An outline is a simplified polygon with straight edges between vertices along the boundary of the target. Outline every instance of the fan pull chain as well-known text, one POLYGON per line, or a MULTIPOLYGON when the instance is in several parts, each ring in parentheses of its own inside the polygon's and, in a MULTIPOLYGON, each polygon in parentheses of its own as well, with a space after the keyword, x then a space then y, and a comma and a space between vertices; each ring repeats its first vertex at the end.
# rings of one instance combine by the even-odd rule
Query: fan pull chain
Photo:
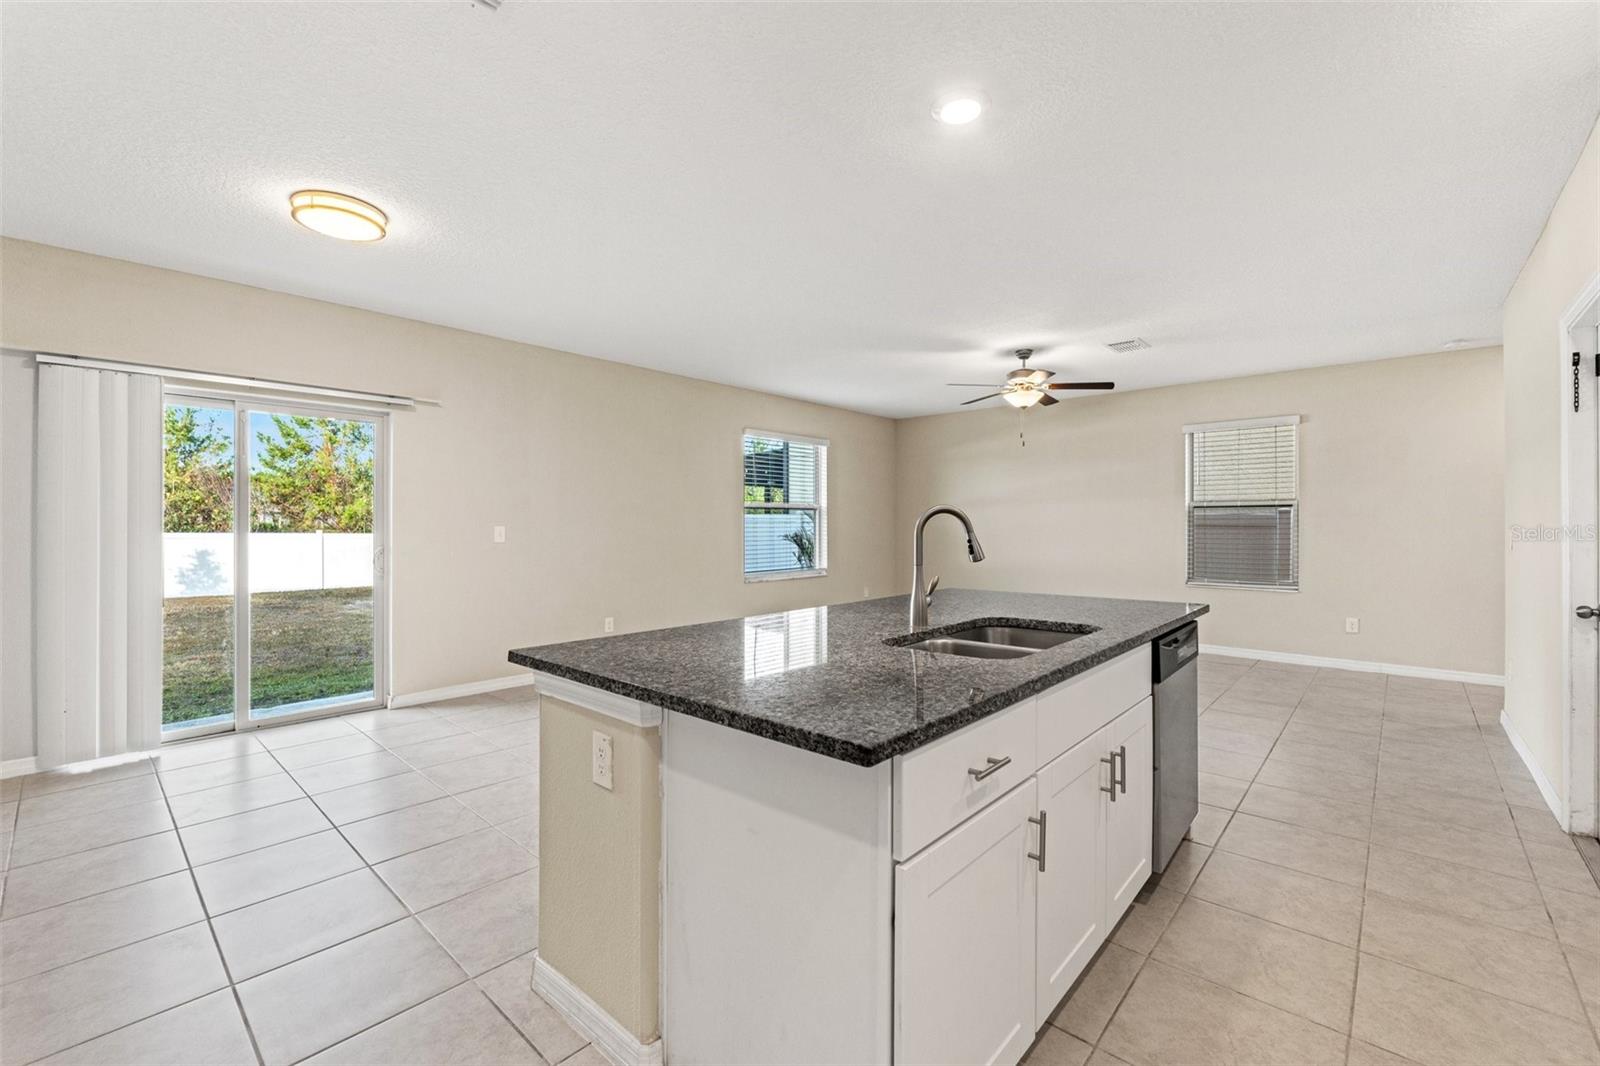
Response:
POLYGON ((1019 425, 1019 438, 1021 441, 1021 446, 1025 448, 1027 443, 1025 436, 1025 424, 1026 409, 1018 409, 1019 425))

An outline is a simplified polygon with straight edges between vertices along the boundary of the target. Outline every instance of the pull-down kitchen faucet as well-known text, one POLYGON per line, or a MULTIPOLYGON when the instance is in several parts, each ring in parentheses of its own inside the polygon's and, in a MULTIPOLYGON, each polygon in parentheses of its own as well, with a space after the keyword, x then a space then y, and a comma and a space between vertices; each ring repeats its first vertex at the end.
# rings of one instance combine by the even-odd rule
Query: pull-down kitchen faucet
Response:
POLYGON ((981 562, 985 557, 968 516, 961 509, 945 506, 935 506, 924 513, 916 524, 914 534, 914 562, 910 609, 910 631, 915 632, 928 626, 928 608, 939 578, 935 577, 932 583, 925 587, 923 579, 924 557, 924 528, 932 517, 942 514, 949 515, 959 520, 965 528, 969 558, 974 562, 981 562))

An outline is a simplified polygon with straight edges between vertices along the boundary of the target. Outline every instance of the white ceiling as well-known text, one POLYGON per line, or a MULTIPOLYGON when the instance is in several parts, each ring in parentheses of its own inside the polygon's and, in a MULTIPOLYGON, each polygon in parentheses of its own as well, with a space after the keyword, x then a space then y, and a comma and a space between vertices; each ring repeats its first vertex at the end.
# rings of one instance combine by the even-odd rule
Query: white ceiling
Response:
POLYGON ((16 4, 1 8, 0 227, 8 235, 276 289, 688 375, 895 416, 942 411, 968 396, 941 383, 1000 378, 1013 345, 1045 349, 1036 365, 1139 387, 1437 350, 1449 339, 1498 341, 1499 309, 1594 121, 1599 103, 1596 4, 548 4, 509 0, 497 13, 463 1, 430 4, 16 4), (311 185, 365 196, 391 213, 391 237, 375 246, 349 246, 311 235, 287 220, 287 193, 311 185), (973 127, 940 127, 928 114, 937 95, 964 84, 983 88, 992 110, 973 127), (1137 335, 1153 350, 1117 356, 1102 345, 1137 335))

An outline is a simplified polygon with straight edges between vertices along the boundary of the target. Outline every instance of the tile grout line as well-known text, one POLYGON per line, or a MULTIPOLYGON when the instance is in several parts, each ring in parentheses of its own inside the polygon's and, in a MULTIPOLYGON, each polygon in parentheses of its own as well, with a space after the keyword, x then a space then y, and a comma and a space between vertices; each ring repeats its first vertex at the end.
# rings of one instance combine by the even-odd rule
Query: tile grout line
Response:
MULTIPOLYGON (((229 965, 212 922, 210 908, 200 887, 192 864, 189 860, 187 848, 180 833, 178 837, 179 846, 197 899, 199 903, 229 990, 259 1066, 264 1066, 265 1061, 249 1017, 245 1011, 229 965)), ((168 816, 173 820, 176 831, 176 820, 171 811, 171 800, 166 794, 164 784, 157 773, 157 781, 168 806, 168 816)))
MULTIPOLYGON (((173 833, 177 840, 184 863, 183 869, 177 870, 172 870, 154 877, 148 878, 143 878, 138 881, 129 883, 129 885, 117 886, 111 889, 106 889, 99 892, 91 893, 73 900, 68 900, 53 904, 48 907, 40 908, 36 911, 28 912, 32 914, 42 913, 56 907, 63 906, 96 896, 104 894, 106 892, 115 891, 119 888, 130 887, 135 884, 140 884, 163 877, 169 877, 181 873, 188 873, 189 875, 191 884, 196 894, 196 898, 201 910, 202 918, 194 922, 187 923, 176 927, 172 929, 164 930, 147 937, 143 937, 137 940, 85 956, 41 972, 41 974, 55 971, 74 964, 78 962, 82 962, 134 944, 141 943, 183 929, 200 924, 200 921, 204 921, 212 938, 214 948, 217 952, 218 958, 223 970, 227 988, 229 989, 251 1042, 252 1048, 257 1057, 258 1063, 264 1062, 254 1030, 250 1023, 249 1016, 244 1010, 238 991, 238 982, 234 980, 231 970, 232 969, 227 960, 226 955, 222 952, 217 934, 212 921, 213 917, 211 909, 199 887, 195 872, 196 867, 192 862, 189 857, 187 845, 183 838, 182 829, 188 828, 243 815, 253 813, 256 811, 269 809, 272 807, 285 805, 289 803, 297 802, 302 799, 310 800, 312 804, 323 817, 329 822, 328 828, 316 830, 312 833, 306 834, 283 841, 278 841, 273 844, 265 845, 260 848, 253 848, 237 854, 233 856, 224 856, 211 862, 220 862, 238 855, 247 854, 263 850, 281 843, 290 843, 296 840, 305 839, 305 837, 313 835, 331 830, 339 833, 341 839, 357 858, 362 863, 361 868, 372 871, 379 881, 396 901, 405 913, 402 917, 397 918, 394 922, 386 923, 378 928, 386 928, 390 925, 396 924, 403 921, 416 920, 419 926, 422 930, 444 953, 452 962, 463 975, 463 980, 451 986, 451 989, 470 983, 475 984, 477 978, 469 973, 464 966, 461 965, 447 949, 434 938, 429 930, 421 922, 419 916, 421 912, 415 911, 406 904, 404 900, 400 899, 394 891, 377 871, 371 863, 367 862, 364 856, 352 845, 344 834, 341 827, 333 823, 319 803, 316 802, 316 797, 310 794, 305 792, 304 788, 294 776, 292 772, 287 769, 277 757, 275 750, 266 748, 262 746, 260 751, 248 751, 230 756, 226 758, 212 761, 217 762, 232 761, 238 759, 260 754, 267 754, 273 756, 273 762, 280 767, 295 787, 299 788, 301 792, 300 796, 274 804, 269 804, 265 806, 237 812, 228 815, 224 815, 219 818, 205 820, 200 822, 192 823, 192 826, 178 826, 174 815, 172 811, 171 800, 171 796, 167 794, 164 779, 152 760, 152 767, 148 775, 154 777, 161 795, 160 803, 162 803, 168 818, 168 827, 160 830, 154 833, 144 834, 121 841, 115 841, 105 844, 75 852, 70 852, 60 856, 56 856, 51 859, 40 860, 35 863, 26 864, 26 866, 17 868, 22 869, 38 864, 64 859, 79 855, 87 854, 91 852, 121 845, 137 840, 146 839, 164 834, 168 832, 173 833)), ((173 1005, 162 1010, 131 1021, 126 1024, 88 1038, 84 1041, 80 1041, 70 1046, 51 1053, 52 1054, 57 1054, 61 1051, 67 1050, 71 1047, 77 1047, 92 1040, 98 1039, 113 1032, 116 1032, 154 1017, 157 1017, 179 1007, 195 1002, 198 1000, 222 990, 223 989, 219 988, 210 990, 182 1003, 173 1005)), ((460 801, 457 794, 445 792, 437 798, 449 798, 455 801, 460 808, 468 811, 484 822, 483 828, 488 829, 494 829, 500 836, 533 855, 535 864, 537 864, 537 855, 532 852, 532 850, 523 845, 501 829, 499 824, 494 823, 482 818, 482 816, 460 801)), ((301 888, 312 887, 318 884, 323 884, 336 878, 357 871, 349 870, 328 878, 324 878, 310 884, 268 897, 222 913, 232 913, 271 899, 276 899, 288 894, 301 888)), ((532 1043, 516 1024, 507 1016, 491 998, 486 996, 495 1007, 496 1011, 502 1015, 521 1039, 531 1047, 533 1047, 532 1043)), ((326 946, 301 957, 301 959, 310 957, 328 949, 334 947, 347 943, 361 936, 377 930, 366 930, 366 931, 340 941, 336 944, 326 946)), ((105 782, 94 782, 80 787, 92 787, 102 784, 114 784, 121 783, 125 781, 147 776, 145 773, 132 774, 127 777, 105 782)), ((528 871, 520 871, 503 878, 498 878, 487 884, 477 887, 482 888, 486 888, 526 873, 528 871)), ((251 778, 238 781, 226 782, 210 787, 217 788, 226 788, 246 783, 252 780, 260 780, 260 778, 251 778)), ((17 805, 17 810, 12 813, 14 821, 19 815, 21 806, 21 799, 25 791, 25 786, 19 786, 17 805)), ((5 871, 0 871, 0 884, 3 884, 5 880, 9 878, 10 870, 8 863, 8 867, 5 871)), ((299 958, 262 972, 263 974, 279 969, 292 963, 300 960, 299 958)), ((419 1004, 414 1004, 410 1007, 408 1007, 394 1015, 374 1024, 382 1024, 382 1021, 388 1021, 399 1014, 411 1009, 419 1004)), ((420 774, 421 771, 407 763, 408 769, 406 772, 416 772, 432 783, 431 780, 420 774)), ((489 752, 478 754, 504 753, 508 749, 496 747, 489 752)), ((462 897, 458 895, 448 900, 441 901, 433 906, 440 906, 462 897)), ((516 721, 499 723, 489 728, 499 728, 505 725, 516 724, 516 721)), ((55 795, 65 792, 76 791, 79 789, 67 789, 65 790, 59 790, 54 793, 47 793, 44 795, 55 795)), ((381 750, 389 754, 393 754, 392 749, 389 749, 377 741, 373 743, 379 743, 381 750)), ((358 735, 365 736, 364 732, 360 731, 357 727, 351 726, 354 731, 351 735, 358 735)), ((463 734, 477 735, 476 731, 463 727, 463 734)), ((427 845, 422 848, 414 849, 410 852, 402 853, 405 854, 413 854, 417 851, 423 850, 434 845, 427 845)), ((492 782, 487 785, 477 787, 493 787, 494 785, 506 783, 503 781, 492 782)), ((538 719, 536 710, 533 715, 523 716, 524 719, 538 719)), ((184 793, 179 795, 191 795, 201 792, 210 790, 208 789, 201 789, 191 793, 184 793)), ((363 784, 368 784, 373 782, 359 782, 354 785, 345 787, 358 787, 363 784)), ((368 817, 380 817, 384 814, 395 812, 392 811, 388 812, 382 812, 368 817)), ((353 822, 346 824, 354 824, 368 819, 358 819, 353 822)), ((25 980, 41 975, 37 974, 18 980, 25 980)), ((340 790, 334 789, 329 789, 325 794, 334 792, 340 790)), ((300 745, 285 745, 285 749, 298 746, 300 745)), ((513 760, 522 764, 522 761, 513 756, 513 760)), ((338 716, 331 716, 329 720, 337 720, 338 716)), ((253 974, 250 979, 262 975, 260 974, 253 974)), ((403 763, 404 761, 400 756, 396 755, 395 758, 400 759, 403 763)), ((467 756, 463 758, 474 758, 480 756, 467 756)), ((447 763, 462 760, 446 760, 447 763)), ((402 810, 407 809, 407 807, 402 807, 395 810, 402 810)), ((439 843, 448 843, 449 840, 436 842, 439 843)), ((450 840, 458 839, 460 837, 451 837, 450 840)), ((534 1047, 535 1054, 538 1054, 538 1049, 534 1047)), ((213 763, 204 763, 199 765, 210 765, 213 763)), ((306 743, 315 743, 319 741, 309 741, 306 743)), ((384 778, 373 779, 373 781, 382 780, 384 778)), ((471 831, 474 832, 481 832, 481 829, 471 831)), ((91 814, 96 812, 91 811, 84 814, 91 814)), ((16 917, 26 917, 26 915, 19 915, 16 917)), ((145 759, 150 759, 150 756, 144 756, 145 759)), ((325 739, 340 739, 338 738, 322 738, 325 739)), ((513 780, 516 778, 509 778, 505 780, 513 780)), ((401 856, 393 856, 390 858, 397 858, 401 856)), ((372 751, 365 754, 374 754, 372 751)), ((345 1037, 340 1040, 348 1039, 349 1037, 345 1037)), ((461 734, 448 734, 452 736, 461 734)), ((352 756, 353 759, 360 756, 352 756)), ((416 806, 416 803, 408 806, 416 806)), ((425 911, 432 908, 424 908, 425 911)), ((325 764, 313 764, 316 765, 327 765, 325 764)), ((476 891, 479 889, 474 889, 471 891, 476 891)), ((468 893, 463 893, 460 895, 465 895, 468 893)), ((354 712, 357 713, 366 713, 364 712, 354 712)), ((211 865, 209 863, 202 865, 211 865)), ((153 803, 158 801, 152 800, 153 803)), ((581 1046, 578 1051, 582 1050, 581 1046)), ((434 787, 438 787, 436 783, 434 787)), ((321 1051, 313 1053, 321 1053, 321 1051)))
MULTIPOLYGON (((403 917, 399 918, 394 922, 388 923, 377 928, 382 929, 406 921, 414 921, 423 934, 445 954, 463 975, 463 981, 459 982, 440 992, 436 995, 442 995, 459 987, 463 984, 471 984, 482 994, 482 989, 476 983, 477 978, 469 972, 453 954, 440 942, 420 919, 420 912, 413 909, 398 894, 395 890, 377 870, 374 864, 367 861, 365 856, 353 845, 345 835, 341 826, 333 823, 333 819, 329 817, 327 813, 316 800, 315 796, 307 794, 307 796, 322 815, 326 819, 333 825, 333 830, 339 833, 340 837, 362 863, 365 870, 369 871, 372 875, 384 888, 396 902, 404 912, 403 917)), ((425 1003, 436 997, 429 997, 420 1003, 410 1005, 393 1014, 386 1017, 354 1033, 348 1034, 344 1036, 323 1048, 317 1050, 297 1061, 303 1061, 316 1055, 321 1054, 330 1049, 369 1030, 392 1020, 400 1015, 425 1003)), ((263 974, 282 968, 312 957, 330 949, 350 942, 377 930, 367 930, 341 941, 337 944, 324 946, 324 947, 301 957, 282 964, 267 971, 262 971, 263 974)), ((513 1031, 538 1055, 538 1050, 521 1030, 507 1016, 506 1021, 511 1024, 513 1031)), ((476 815, 476 812, 472 812, 470 808, 460 802, 454 794, 446 793, 447 797, 455 801, 460 808, 476 815)), ((506 878, 498 879, 488 884, 498 884, 515 876, 519 876, 526 871, 520 871, 516 874, 513 874, 506 878)), ((498 1004, 495 1004, 492 998, 484 994, 486 1000, 488 999, 495 1010, 505 1017, 504 1012, 500 1010, 498 1004)), ((407 854, 414 854, 434 845, 429 845, 423 848, 415 849, 411 852, 404 853, 407 854)), ((451 900, 442 901, 439 905, 461 898, 461 896, 451 897, 451 900)), ((448 840, 437 843, 447 843, 460 837, 453 837, 448 840)), ((252 978, 261 976, 262 974, 254 974, 252 978)), ((403 810, 408 808, 401 807, 396 810, 403 810)), ((490 887, 487 884, 479 887, 490 887)), ((385 751, 391 751, 386 746, 385 751)), ((414 804, 410 806, 418 806, 421 804, 414 804)), ((237 989, 235 986, 235 993, 237 997, 237 989)), ((462 897, 468 893, 461 893, 462 897)), ((372 817, 378 817, 382 815, 375 815, 372 817)), ((414 767, 412 772, 417 772, 414 767)), ((273 759, 277 761, 275 754, 273 759)), ((401 856, 395 856, 391 858, 397 858, 401 856)), ((356 824, 354 822, 346 824, 356 824)), ((394 813, 392 812, 382 812, 385 813, 394 813)), ((544 1057, 540 1054, 540 1058, 544 1057)), ((364 819, 356 821, 363 821, 364 819)))

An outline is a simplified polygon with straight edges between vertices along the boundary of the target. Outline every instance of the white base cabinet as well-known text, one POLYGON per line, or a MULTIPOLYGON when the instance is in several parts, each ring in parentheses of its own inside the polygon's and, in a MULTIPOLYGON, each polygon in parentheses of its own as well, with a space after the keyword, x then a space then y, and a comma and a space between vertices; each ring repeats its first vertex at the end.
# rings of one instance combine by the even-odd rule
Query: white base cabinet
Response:
POLYGON ((1031 1044, 1035 1033, 1033 948, 1036 922, 1034 853, 1035 782, 1030 779, 895 870, 895 968, 896 982, 895 1051, 897 1062, 926 1064, 984 1064, 1016 1062, 1031 1044))
POLYGON ((1015 1064, 1114 927, 1151 871, 1151 656, 1147 645, 893 760, 865 768, 668 711, 662 729, 662 1035, 665 1060, 673 1064, 1015 1064))
POLYGON ((1107 913, 1120 919, 1151 874, 1153 818, 1153 744, 1152 699, 1148 697, 1110 723, 1100 735, 1102 747, 1116 754, 1117 774, 1115 800, 1104 803, 1105 814, 1107 913))
POLYGON ((1045 829, 1045 862, 1037 877, 1038 930, 1036 943, 1035 1028, 1041 1027, 1107 936, 1105 857, 1106 818, 1101 806, 1109 774, 1103 759, 1107 755, 1098 735, 1083 741, 1039 770, 1037 775, 1040 812, 1045 829))
MULTIPOLYGON (((1147 673, 1141 673, 1143 690, 1123 688, 1093 715, 1073 709, 1098 727, 1059 755, 1046 748, 1026 753, 1045 761, 1034 773, 896 866, 894 950, 895 997, 894 1058, 900 1064, 975 1063, 1016 1064, 1150 876, 1153 799, 1151 701, 1147 673)), ((1019 746, 993 751, 999 737, 1019 732, 1017 722, 987 722, 984 729, 954 734, 931 748, 929 765, 959 766, 977 789, 983 772, 1003 760, 1013 770, 1019 746)), ((1037 714, 1032 701, 995 717, 1037 714)), ((906 767, 896 780, 913 780, 923 768, 906 767)), ((917 797, 897 794, 897 813, 917 797)))

